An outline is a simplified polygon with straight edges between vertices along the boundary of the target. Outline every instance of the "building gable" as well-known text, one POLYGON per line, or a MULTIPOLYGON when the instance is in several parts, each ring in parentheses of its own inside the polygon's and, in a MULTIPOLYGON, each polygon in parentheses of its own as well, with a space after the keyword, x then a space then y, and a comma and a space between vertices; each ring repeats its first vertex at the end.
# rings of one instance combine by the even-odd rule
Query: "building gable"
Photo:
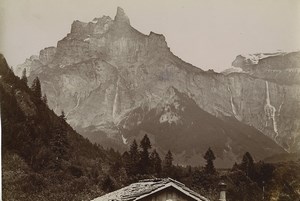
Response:
POLYGON ((179 201, 177 200, 184 201, 197 201, 200 199, 190 195, 189 195, 184 192, 183 192, 172 186, 170 186, 168 187, 160 190, 147 195, 145 195, 135 199, 135 201, 154 201, 152 200, 159 201, 179 201))
MULTIPOLYGON (((153 198, 159 196, 165 197, 161 199, 153 199, 156 201, 166 201, 166 199, 174 199, 178 196, 183 198, 179 200, 181 200, 188 201, 209 201, 208 199, 202 196, 188 188, 183 184, 177 181, 170 178, 163 179, 152 179, 144 180, 137 182, 118 190, 97 198, 92 201, 136 201, 153 200, 149 198, 153 198), (170 192, 170 198, 168 192, 170 192), (174 196, 174 198, 171 197, 174 196)), ((179 201, 178 200, 173 201, 179 201)))

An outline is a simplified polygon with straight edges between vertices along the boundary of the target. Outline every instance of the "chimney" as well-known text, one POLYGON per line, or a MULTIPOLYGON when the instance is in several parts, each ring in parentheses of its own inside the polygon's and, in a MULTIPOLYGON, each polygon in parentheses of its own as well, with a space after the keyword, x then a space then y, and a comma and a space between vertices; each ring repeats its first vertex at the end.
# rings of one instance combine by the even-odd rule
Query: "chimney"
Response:
POLYGON ((220 196, 219 201, 226 201, 226 189, 227 185, 223 182, 220 182, 219 185, 220 192, 220 196))

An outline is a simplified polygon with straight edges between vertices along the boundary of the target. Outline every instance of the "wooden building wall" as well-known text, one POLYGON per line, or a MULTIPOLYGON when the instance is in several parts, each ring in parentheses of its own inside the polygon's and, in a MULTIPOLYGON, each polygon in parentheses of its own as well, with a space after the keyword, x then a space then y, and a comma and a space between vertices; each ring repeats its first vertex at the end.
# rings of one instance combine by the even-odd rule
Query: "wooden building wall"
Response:
POLYGON ((168 188, 167 188, 154 194, 153 194, 141 199, 141 201, 194 201, 196 200, 188 196, 176 189, 172 187, 168 188))

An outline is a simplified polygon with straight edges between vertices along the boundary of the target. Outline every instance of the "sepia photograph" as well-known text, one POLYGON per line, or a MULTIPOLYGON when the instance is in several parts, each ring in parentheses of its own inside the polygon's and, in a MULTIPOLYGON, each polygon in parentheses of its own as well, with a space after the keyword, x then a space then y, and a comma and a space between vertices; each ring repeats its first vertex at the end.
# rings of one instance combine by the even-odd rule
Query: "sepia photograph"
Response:
POLYGON ((0 198, 4 201, 300 201, 300 0, 100 0, 0 0, 0 83, 1 181, 0 198))

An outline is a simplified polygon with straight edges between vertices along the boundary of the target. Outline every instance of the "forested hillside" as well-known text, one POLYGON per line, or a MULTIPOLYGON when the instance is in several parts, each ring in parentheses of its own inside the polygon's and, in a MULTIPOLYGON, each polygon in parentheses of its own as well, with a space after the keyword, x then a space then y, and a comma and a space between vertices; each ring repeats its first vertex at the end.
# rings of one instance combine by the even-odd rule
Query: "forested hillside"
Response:
POLYGON ((180 166, 174 164, 172 150, 168 151, 164 156, 160 156, 152 147, 151 142, 146 134, 140 142, 133 141, 129 150, 121 154, 112 149, 108 150, 103 149, 100 145, 91 143, 73 130, 66 122, 64 112, 58 117, 47 105, 47 97, 41 90, 39 79, 35 78, 32 84, 27 83, 26 72, 20 79, 14 75, 13 70, 9 68, 2 54, 0 60, 0 79, 2 138, 2 184, 3 200, 43 200, 47 201, 78 200, 89 200, 141 179, 157 177, 171 177, 184 183, 192 189, 213 200, 217 200, 219 191, 218 183, 223 180, 228 186, 228 201, 257 201, 264 200, 293 201, 299 200, 300 184, 300 163, 299 159, 282 163, 270 164, 254 161, 250 153, 245 153, 243 159, 231 169, 219 170, 215 169, 214 164, 215 156, 212 149, 203 154, 206 165, 202 167, 180 166), (261 191, 264 185, 266 192, 261 191))
POLYGON ((63 113, 59 118, 54 112, 48 108, 46 96, 42 94, 38 78, 32 83, 31 89, 27 85, 27 81, 26 77, 18 78, 8 66, 3 56, 1 54, 0 63, 0 83, 1 105, 2 136, 3 178, 3 200, 88 200, 98 195, 105 193, 102 184, 106 179, 110 161, 114 160, 115 152, 111 152, 104 150, 100 145, 92 144, 74 131, 66 122, 63 113), (96 171, 102 173, 95 176, 96 171))

